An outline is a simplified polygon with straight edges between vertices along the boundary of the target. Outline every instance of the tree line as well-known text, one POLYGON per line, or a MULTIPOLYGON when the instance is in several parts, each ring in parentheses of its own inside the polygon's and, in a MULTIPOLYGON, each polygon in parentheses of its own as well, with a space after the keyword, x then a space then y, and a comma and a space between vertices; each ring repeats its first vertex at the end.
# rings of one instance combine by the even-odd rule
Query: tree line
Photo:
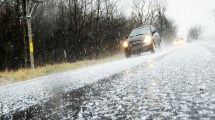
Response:
MULTIPOLYGON (((33 33, 35 62, 36 66, 43 66, 47 64, 53 64, 65 62, 73 62, 85 59, 95 59, 101 56, 110 56, 120 51, 120 41, 125 39, 125 36, 128 35, 133 28, 149 24, 154 25, 162 36, 165 40, 169 40, 177 34, 177 29, 174 21, 166 16, 167 4, 164 0, 141 0, 143 1, 134 0, 132 4, 132 13, 128 15, 120 8, 117 2, 124 2, 119 0, 56 0, 45 0, 43 3, 36 6, 36 10, 33 14, 32 21, 32 29, 33 33)), ((26 31, 27 31, 25 18, 26 12, 25 4, 26 0, 0 0, 0 27, 1 25, 0 34, 0 71, 5 69, 12 70, 28 67, 29 63, 28 42, 26 31)))

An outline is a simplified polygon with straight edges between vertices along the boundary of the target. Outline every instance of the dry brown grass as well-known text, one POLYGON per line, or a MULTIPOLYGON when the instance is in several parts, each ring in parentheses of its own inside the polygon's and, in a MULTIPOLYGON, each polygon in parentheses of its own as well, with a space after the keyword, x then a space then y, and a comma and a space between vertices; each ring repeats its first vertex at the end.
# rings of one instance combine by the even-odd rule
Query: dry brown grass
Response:
POLYGON ((64 63, 60 64, 48 65, 41 67, 39 67, 35 69, 20 69, 16 71, 11 71, 5 70, 4 72, 0 72, 0 85, 8 84, 17 82, 27 80, 34 78, 36 78, 52 74, 63 72, 80 68, 103 63, 119 59, 121 59, 124 57, 123 54, 119 54, 112 57, 101 58, 98 60, 84 60, 73 63, 64 63))

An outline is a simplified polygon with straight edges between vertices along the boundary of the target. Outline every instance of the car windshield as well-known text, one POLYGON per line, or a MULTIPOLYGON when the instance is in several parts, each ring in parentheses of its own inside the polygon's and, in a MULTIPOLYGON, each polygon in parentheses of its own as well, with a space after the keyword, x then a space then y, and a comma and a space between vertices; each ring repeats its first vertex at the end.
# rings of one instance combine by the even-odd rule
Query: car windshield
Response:
POLYGON ((150 27, 145 27, 141 28, 138 28, 133 30, 130 35, 129 37, 132 37, 144 34, 149 33, 150 33, 150 27))

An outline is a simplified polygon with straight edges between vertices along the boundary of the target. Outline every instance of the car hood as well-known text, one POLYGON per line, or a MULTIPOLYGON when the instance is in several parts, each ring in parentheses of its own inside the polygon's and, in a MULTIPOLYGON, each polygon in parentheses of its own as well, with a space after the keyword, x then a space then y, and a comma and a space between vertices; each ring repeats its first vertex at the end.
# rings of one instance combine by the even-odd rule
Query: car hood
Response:
POLYGON ((148 33, 146 34, 144 34, 136 36, 130 37, 127 39, 129 43, 130 42, 140 40, 142 40, 143 41, 147 35, 152 35, 148 33))

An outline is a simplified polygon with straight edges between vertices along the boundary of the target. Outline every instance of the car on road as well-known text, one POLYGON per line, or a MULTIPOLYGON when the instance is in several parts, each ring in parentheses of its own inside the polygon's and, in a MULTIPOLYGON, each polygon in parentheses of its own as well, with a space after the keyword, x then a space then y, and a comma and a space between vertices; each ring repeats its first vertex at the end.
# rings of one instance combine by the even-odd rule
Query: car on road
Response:
POLYGON ((190 43, 193 41, 190 39, 188 39, 187 42, 190 43))
POLYGON ((127 40, 123 42, 123 46, 126 58, 128 58, 132 55, 137 54, 141 54, 143 52, 151 51, 151 53, 155 53, 156 49, 161 47, 161 38, 157 30, 151 25, 147 25, 145 26, 139 27, 132 30, 131 34, 127 38, 127 40))
POLYGON ((173 42, 173 45, 176 46, 185 44, 185 42, 183 38, 175 38, 173 42))

